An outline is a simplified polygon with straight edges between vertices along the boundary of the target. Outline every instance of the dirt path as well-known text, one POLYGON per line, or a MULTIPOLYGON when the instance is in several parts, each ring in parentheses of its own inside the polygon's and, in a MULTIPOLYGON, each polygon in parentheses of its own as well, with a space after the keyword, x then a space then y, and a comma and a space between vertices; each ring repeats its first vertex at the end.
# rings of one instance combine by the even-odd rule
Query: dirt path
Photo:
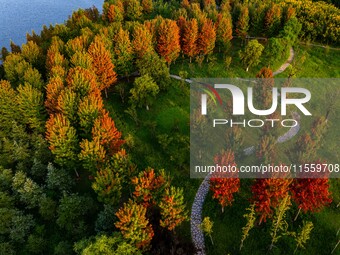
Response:
POLYGON ((295 54, 294 50, 291 46, 290 51, 290 53, 288 58, 286 62, 277 70, 274 72, 273 73, 274 76, 279 74, 285 71, 292 62, 294 58, 295 54))

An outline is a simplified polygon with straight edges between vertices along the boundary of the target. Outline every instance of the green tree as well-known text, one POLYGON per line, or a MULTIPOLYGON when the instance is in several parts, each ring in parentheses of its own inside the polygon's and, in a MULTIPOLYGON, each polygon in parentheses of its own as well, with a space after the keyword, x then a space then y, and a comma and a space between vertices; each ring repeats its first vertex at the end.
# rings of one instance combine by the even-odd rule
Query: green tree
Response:
POLYGON ((134 55, 133 54, 133 50, 129 37, 129 33, 121 28, 120 28, 114 39, 114 55, 115 63, 117 70, 118 74, 122 75, 123 76, 127 76, 132 72, 134 55))
POLYGON ((89 226, 85 221, 86 217, 92 214, 94 207, 94 201, 90 197, 77 195, 78 194, 69 194, 71 195, 64 194, 60 200, 60 204, 57 210, 57 218, 56 222, 60 228, 66 230, 68 234, 74 235, 78 237, 85 236, 89 226))
POLYGON ((12 189, 19 195, 20 201, 26 204, 27 208, 31 209, 39 206, 39 204, 43 194, 43 189, 36 183, 31 179, 27 177, 27 176, 24 172, 20 171, 16 172, 16 173, 13 178, 12 189))
POLYGON ((114 205, 119 203, 122 194, 121 189, 122 191, 122 179, 119 174, 119 173, 115 171, 117 169, 114 169, 109 166, 108 166, 98 171, 95 177, 95 181, 92 183, 92 187, 94 191, 98 194, 98 200, 105 203, 106 204, 112 204, 114 205))
POLYGON ((25 73, 31 66, 21 55, 15 54, 11 54, 6 57, 6 59, 3 64, 6 78, 12 85, 12 86, 17 87, 19 84, 24 82, 24 77, 25 73))
POLYGON ((140 77, 136 79, 134 83, 134 87, 130 90, 131 95, 130 99, 132 104, 140 107, 145 106, 147 110, 148 110, 154 99, 158 93, 159 92, 159 88, 157 84, 153 81, 152 77, 147 74, 140 77))
POLYGON ((43 93, 37 89, 31 86, 30 84, 26 83, 24 86, 20 85, 17 90, 18 92, 16 100, 18 107, 19 112, 21 115, 23 124, 29 125, 32 130, 36 130, 40 132, 44 131, 44 126, 46 117, 43 98, 43 93))
POLYGON ((83 242, 76 243, 75 248, 77 254, 84 255, 109 255, 113 254, 118 255, 142 255, 141 251, 140 251, 135 247, 124 240, 121 234, 115 232, 113 236, 105 236, 107 235, 96 236, 95 240, 91 241, 83 242), (86 244, 86 247, 80 247, 86 244))
POLYGON ((305 248, 305 245, 308 240, 309 238, 310 240, 310 235, 313 228, 314 227, 312 222, 308 221, 303 221, 303 226, 302 226, 300 231, 296 236, 295 238, 296 242, 296 248, 294 252, 295 253, 300 248, 305 248))
POLYGON ((170 82, 170 76, 169 69, 164 59, 162 59, 154 52, 153 52, 149 54, 145 54, 142 58, 137 60, 136 64, 138 69, 142 76, 146 75, 150 75, 153 79, 160 87, 160 89, 165 89, 169 86, 170 82))
POLYGON ((213 238, 212 240, 213 226, 214 222, 210 220, 210 217, 205 217, 202 222, 200 226, 200 227, 203 232, 204 233, 209 236, 213 245, 214 245, 213 238))
POLYGON ((69 121, 61 114, 51 115, 49 120, 47 121, 46 128, 47 129, 46 134, 46 138, 50 145, 49 147, 51 151, 55 156, 55 162, 62 166, 66 166, 70 167, 70 162, 71 164, 77 159, 78 144, 78 140, 76 135, 76 131, 71 125, 69 121))
POLYGON ((248 71, 250 67, 251 67, 260 63, 260 58, 264 49, 264 46, 257 42, 259 41, 255 40, 251 40, 247 45, 244 50, 239 52, 239 54, 242 64, 246 67, 246 71, 248 71))
POLYGON ((126 8, 126 12, 125 12, 127 20, 132 20, 132 21, 140 19, 140 18, 142 14, 143 9, 141 5, 139 0, 129 0, 125 1, 126 8))
POLYGON ((51 163, 49 163, 47 167, 47 175, 46 180, 47 188, 53 190, 57 190, 61 192, 70 192, 71 190, 74 186, 74 181, 71 176, 69 172, 62 168, 57 168, 51 163))

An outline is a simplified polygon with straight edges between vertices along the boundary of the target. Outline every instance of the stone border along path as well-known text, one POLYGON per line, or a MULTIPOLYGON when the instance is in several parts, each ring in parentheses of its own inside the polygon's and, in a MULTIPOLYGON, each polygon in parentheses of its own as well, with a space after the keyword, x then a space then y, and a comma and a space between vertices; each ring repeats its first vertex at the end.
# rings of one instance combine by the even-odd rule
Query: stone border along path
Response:
MULTIPOLYGON (((209 182, 211 174, 208 174, 204 179, 197 191, 192 207, 191 212, 191 235, 193 243, 196 249, 196 255, 205 255, 205 247, 204 234, 200 228, 202 221, 202 211, 205 199, 208 193, 210 188, 210 184, 209 182)), ((291 128, 288 132, 281 136, 277 139, 277 143, 282 143, 287 141, 291 139, 299 132, 300 128, 300 115, 296 112, 292 113, 292 117, 298 122, 297 126, 291 128)), ((294 58, 295 53, 291 46, 289 58, 287 60, 277 71, 273 72, 274 76, 281 73, 285 71, 288 66, 290 65, 294 58)), ((245 155, 250 155, 255 152, 255 146, 252 146, 245 149, 244 150, 245 155)), ((181 76, 174 75, 170 75, 170 77, 178 80, 182 80, 181 76)), ((191 84, 193 81, 189 79, 185 79, 185 82, 191 84)))

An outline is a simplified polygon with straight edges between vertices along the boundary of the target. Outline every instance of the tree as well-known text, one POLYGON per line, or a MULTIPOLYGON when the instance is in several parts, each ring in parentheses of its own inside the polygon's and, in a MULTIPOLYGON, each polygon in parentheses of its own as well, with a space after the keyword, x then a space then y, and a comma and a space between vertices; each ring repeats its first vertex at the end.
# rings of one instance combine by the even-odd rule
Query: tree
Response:
POLYGON ((210 220, 210 217, 205 217, 202 222, 200 226, 200 227, 204 234, 209 235, 209 236, 213 245, 214 245, 213 239, 212 238, 212 234, 213 230, 212 230, 214 222, 210 220))
POLYGON ((269 164, 273 163, 274 159, 274 158, 276 155, 276 139, 271 135, 263 135, 261 138, 258 148, 256 152, 256 155, 260 163, 269 164))
POLYGON ((190 59, 190 64, 192 60, 192 58, 197 54, 197 50, 198 30, 198 24, 196 19, 193 19, 189 20, 185 20, 184 23, 182 35, 181 41, 182 39, 182 47, 183 53, 189 57, 190 59))
POLYGON ((93 93, 91 93, 83 98, 79 103, 77 114, 79 119, 79 124, 81 128, 81 130, 85 136, 85 137, 89 137, 95 121, 99 116, 100 118, 104 106, 102 98, 99 91, 93 93))
POLYGON ((22 50, 21 54, 25 59, 27 61, 36 67, 40 65, 39 61, 41 61, 42 55, 42 50, 36 43, 32 41, 28 41, 27 43, 22 45, 22 50))
POLYGON ((264 47, 264 46, 257 42, 259 41, 255 40, 251 40, 247 45, 244 50, 245 51, 240 51, 239 54, 241 61, 246 68, 246 71, 248 71, 250 67, 251 67, 260 63, 260 58, 262 54, 264 47))
POLYGON ((150 75, 157 84, 159 85, 160 89, 165 89, 169 86, 170 80, 170 75, 169 70, 167 67, 165 60, 160 58, 155 52, 153 52, 149 54, 145 54, 142 58, 137 60, 137 67, 141 75, 142 76, 146 75, 150 75))
POLYGON ((3 130, 6 134, 11 130, 12 126, 12 122, 19 119, 19 113, 18 106, 16 102, 17 92, 12 88, 10 83, 9 82, 5 80, 1 80, 0 83, 0 118, 1 126, 3 130))
POLYGON ((125 1, 124 3, 126 7, 126 13, 125 11, 126 17, 127 19, 132 21, 140 19, 140 18, 142 15, 143 8, 142 7, 139 0, 127 0, 129 1, 125 1))
POLYGON ((71 123, 75 124, 77 120, 77 112, 78 108, 79 100, 76 93, 69 87, 67 87, 67 88, 61 91, 58 97, 57 101, 57 105, 55 105, 57 111, 55 112, 62 113, 71 123))
POLYGON ((94 202, 91 197, 76 195, 78 194, 64 194, 60 200, 60 204, 57 210, 57 218, 56 222, 60 228, 66 230, 69 234, 77 236, 79 238, 83 237, 86 234, 88 226, 85 222, 85 218, 91 215, 94 209, 94 202))
POLYGON ((285 44, 284 45, 284 40, 281 38, 270 38, 268 41, 267 48, 266 46, 265 52, 265 56, 268 58, 269 64, 273 64, 277 59, 278 57, 282 57, 286 51, 287 48, 285 44))
POLYGON ((24 83, 28 83, 29 84, 33 87, 39 90, 39 91, 43 91, 44 87, 44 85, 41 74, 39 72, 37 69, 29 67, 26 71, 25 71, 23 79, 24 81, 24 83))
POLYGON ((120 28, 114 39, 114 52, 116 68, 118 73, 123 76, 127 76, 132 72, 133 64, 133 50, 129 37, 129 33, 121 28, 120 28))
POLYGON ((151 105, 153 101, 154 97, 155 98, 159 91, 159 87, 158 86, 148 74, 146 74, 136 79, 134 83, 134 87, 130 90, 131 95, 130 99, 132 104, 140 107, 145 106, 147 110, 149 109, 149 105, 151 105))
POLYGON ((218 14, 217 21, 215 25, 216 29, 216 39, 217 45, 225 51, 229 48, 231 43, 230 43, 233 37, 232 34, 232 20, 230 16, 226 16, 221 14, 218 14))
POLYGON ((268 35, 272 36, 278 32, 279 27, 281 24, 281 10, 280 6, 276 5, 277 4, 272 4, 267 11, 265 17, 265 23, 264 21, 266 32, 267 30, 268 35))
POLYGON ((97 139, 104 148, 108 156, 112 156, 119 152, 121 146, 124 142, 125 141, 121 139, 122 134, 116 127, 114 121, 109 117, 109 113, 104 111, 101 117, 96 119, 93 125, 92 132, 92 137, 95 141, 97 139))
POLYGON ((184 221, 188 219, 187 212, 185 208, 184 202, 183 189, 177 188, 171 186, 170 188, 166 189, 164 194, 159 204, 161 211, 161 215, 160 226, 167 229, 171 231, 175 229, 175 227, 182 223, 184 221))
POLYGON ((74 162, 77 157, 78 145, 78 141, 75 128, 73 128, 68 120, 61 114, 54 115, 50 115, 50 117, 46 124, 46 138, 50 145, 49 148, 55 156, 55 161, 62 166, 70 166, 70 163, 74 162))
POLYGON ((18 107, 19 112, 22 117, 22 122, 28 125, 32 130, 36 130, 39 132, 44 132, 45 116, 46 118, 43 103, 43 93, 37 89, 33 88, 30 84, 25 83, 24 87, 20 84, 17 90, 18 92, 16 100, 18 107))
POLYGON ((81 151, 79 155, 79 159, 82 161, 84 168, 88 170, 93 173, 102 165, 105 163, 106 155, 104 147, 101 145, 98 139, 95 139, 91 141, 84 139, 80 142, 80 145, 81 151))
POLYGON ((15 193, 19 195, 20 201, 24 203, 25 204, 27 208, 31 209, 36 208, 39 204, 42 197, 43 192, 41 187, 31 179, 27 177, 27 176, 24 172, 20 171, 17 171, 13 178, 12 187, 12 188, 15 193))
POLYGON ((75 67, 79 66, 80 67, 88 70, 92 70, 92 65, 93 61, 91 57, 87 52, 83 51, 78 51, 72 56, 70 61, 72 66, 75 67))
POLYGON ((46 96, 45 105, 46 109, 49 114, 56 113, 57 111, 56 107, 58 104, 58 99, 60 94, 64 89, 64 84, 62 79, 58 76, 50 79, 48 85, 47 83, 46 92, 46 96))
POLYGON ((71 176, 65 169, 61 168, 57 168, 51 163, 49 163, 47 167, 47 179, 46 177, 47 188, 53 190, 57 190, 61 192, 70 192, 73 186, 74 186, 74 182, 71 176))
POLYGON ((10 233, 9 235, 11 240, 17 243, 24 243, 30 231, 35 224, 35 222, 32 215, 30 214, 25 215, 21 212, 19 212, 12 218, 11 223, 10 233))
POLYGON ((247 6, 245 5, 241 7, 240 14, 237 21, 236 26, 236 34, 244 40, 246 37, 248 32, 249 26, 249 11, 247 6))
POLYGON ((212 53, 215 46, 216 36, 216 32, 215 27, 211 19, 203 19, 201 27, 199 32, 198 43, 198 49, 199 53, 206 56, 212 53))
POLYGON ((244 214, 243 217, 246 218, 247 221, 246 226, 242 227, 242 237, 240 247, 240 251, 242 250, 243 246, 243 244, 246 239, 249 235, 250 230, 254 227, 256 219, 255 204, 252 204, 249 208, 245 209, 248 211, 248 214, 244 214))
POLYGON ((93 190, 98 194, 98 200, 106 204, 110 204, 115 205, 119 203, 122 194, 121 189, 122 191, 122 179, 116 169, 115 169, 110 166, 104 166, 103 168, 98 170, 96 173, 95 179, 92 185, 93 190))
POLYGON ((168 19, 163 19, 158 28, 157 45, 157 50, 160 55, 165 58, 165 59, 169 66, 172 62, 176 60, 179 55, 180 51, 180 33, 179 28, 177 25, 176 21, 175 21, 168 19))
MULTIPOLYGON (((232 204, 233 198, 234 193, 238 192, 240 185, 240 180, 237 175, 233 174, 217 174, 217 173, 211 177, 210 182, 210 188, 213 193, 213 198, 218 200, 222 208, 222 212, 224 212, 224 207, 232 204)), ((229 151, 224 151, 220 154, 216 155, 214 160, 217 165, 222 166, 236 166, 234 155, 233 151, 227 150, 229 151)))
POLYGON ((290 195, 286 194, 286 195, 281 201, 275 209, 275 213, 273 218, 271 230, 270 234, 272 239, 271 244, 269 249, 271 250, 278 241, 282 236, 287 234, 288 227, 288 223, 286 221, 286 213, 289 209, 291 205, 291 200, 290 195))
POLYGON ((141 26, 137 26, 133 33, 133 39, 132 43, 134 51, 139 59, 140 59, 145 55, 150 53, 154 50, 153 47, 152 36, 149 31, 145 25, 139 25, 141 26))
POLYGON ((110 4, 107 14, 107 19, 108 17, 109 22, 120 22, 124 20, 124 18, 123 14, 121 10, 118 6, 110 4))
POLYGON ((149 221, 146 217, 146 208, 142 205, 140 205, 130 199, 128 203, 124 203, 123 207, 119 209, 116 215, 119 221, 116 222, 115 225, 121 232, 124 238, 128 240, 131 244, 135 245, 139 249, 147 249, 154 235, 153 229, 149 223, 149 221))
POLYGON ((133 193, 134 197, 139 201, 146 207, 148 207, 157 203, 163 193, 164 189, 168 187, 170 183, 168 178, 162 169, 157 175, 154 170, 155 169, 148 168, 140 173, 137 178, 136 176, 131 179, 133 185, 134 185, 135 189, 133 193))
POLYGON ((151 0, 141 0, 141 5, 142 7, 144 12, 149 14, 150 13, 152 12, 153 8, 153 1, 151 0))
POLYGON ((313 228, 314 227, 312 222, 308 221, 303 221, 303 225, 300 231, 295 238, 296 242, 296 248, 294 252, 295 254, 299 247, 300 248, 305 248, 304 246, 308 240, 309 238, 310 240, 310 234, 313 228))
POLYGON ((262 222, 266 222, 267 218, 272 216, 273 212, 273 209, 277 207, 280 203, 288 194, 289 188, 290 188, 291 180, 286 178, 276 178, 275 177, 264 179, 256 179, 255 182, 252 186, 252 191, 253 195, 252 200, 255 204, 256 212, 260 214, 260 225, 262 222))
POLYGON ((111 56, 110 52, 105 48, 105 45, 102 39, 101 39, 98 35, 91 44, 88 50, 88 52, 92 58, 93 60, 93 67, 94 65, 96 75, 97 75, 101 85, 100 89, 106 91, 112 84, 116 82, 117 78, 117 76, 114 70, 115 67, 113 63, 112 64, 111 56))
POLYGON ((19 84, 24 82, 24 77, 25 73, 31 66, 28 62, 27 63, 21 55, 13 54, 11 54, 6 57, 6 59, 3 64, 5 73, 5 78, 13 85, 11 86, 17 87, 19 84))
POLYGON ((109 255, 113 254, 118 255, 142 255, 141 251, 124 240, 121 234, 115 233, 113 236, 108 236, 104 235, 96 236, 94 240, 82 241, 76 243, 75 248, 77 254, 84 255, 109 255))
POLYGON ((281 37, 287 40, 289 45, 294 45, 297 40, 300 33, 302 29, 302 25, 297 18, 293 17, 284 25, 283 29, 280 33, 280 37, 281 37))
MULTIPOLYGON (((331 195, 329 189, 330 186, 328 178, 298 178, 293 181, 291 190, 292 192, 292 198, 294 202, 298 205, 299 210, 296 216, 296 219, 301 209, 305 213, 309 211, 312 212, 319 211, 330 203, 332 202, 331 195)), ((316 162, 315 164, 320 166, 321 162, 316 162)))

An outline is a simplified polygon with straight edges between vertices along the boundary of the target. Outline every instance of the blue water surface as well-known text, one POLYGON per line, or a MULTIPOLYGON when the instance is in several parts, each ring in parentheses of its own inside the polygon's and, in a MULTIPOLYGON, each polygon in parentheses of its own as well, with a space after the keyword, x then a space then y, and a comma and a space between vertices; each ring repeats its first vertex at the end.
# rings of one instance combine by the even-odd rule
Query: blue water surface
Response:
POLYGON ((72 13, 72 11, 82 8, 87 8, 95 6, 101 11, 103 3, 103 0, 0 0, 0 47, 7 47, 9 50, 10 40, 21 46, 22 44, 26 42, 26 33, 31 33, 32 29, 38 34, 40 34, 43 25, 49 26, 50 24, 54 25, 58 23, 63 23, 72 13))

